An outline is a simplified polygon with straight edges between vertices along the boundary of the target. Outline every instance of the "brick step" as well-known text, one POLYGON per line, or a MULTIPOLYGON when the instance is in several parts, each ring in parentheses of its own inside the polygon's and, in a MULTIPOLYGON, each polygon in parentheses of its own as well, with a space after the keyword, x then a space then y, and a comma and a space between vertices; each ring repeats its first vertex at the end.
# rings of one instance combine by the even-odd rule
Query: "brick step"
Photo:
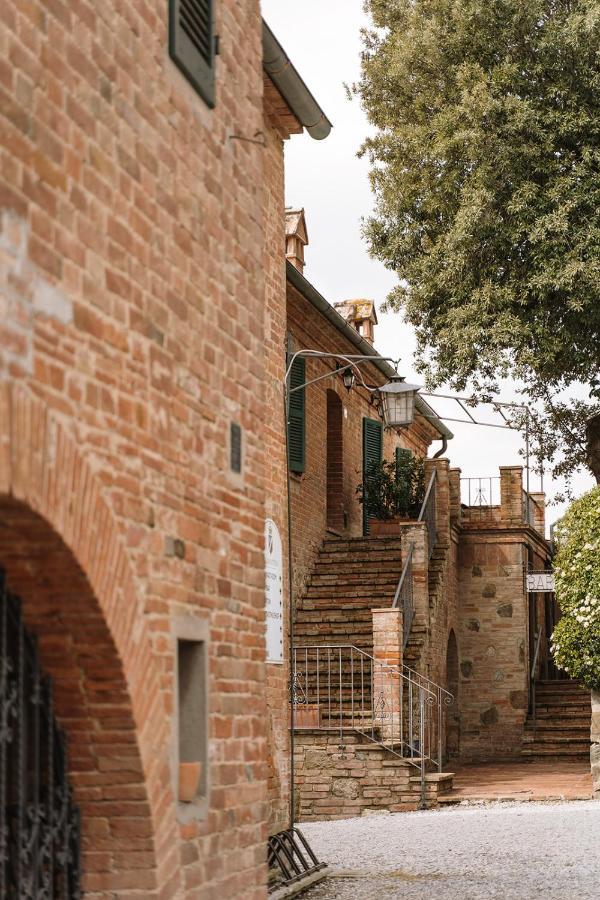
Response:
POLYGON ((334 601, 357 600, 369 601, 370 600, 378 600, 386 597, 392 600, 397 586, 396 582, 392 582, 383 586, 378 585, 375 587, 368 585, 363 586, 362 589, 354 585, 339 588, 319 586, 308 586, 305 595, 303 599, 315 600, 313 599, 330 600, 334 606, 334 601))
POLYGON ((325 597, 323 591, 327 591, 332 597, 339 596, 352 595, 368 597, 371 592, 384 589, 379 585, 383 584, 385 589, 394 591, 397 586, 400 576, 394 576, 378 579, 362 575, 360 580, 356 579, 333 578, 312 580, 306 585, 306 594, 317 593, 325 597))
POLYGON ((324 563, 319 560, 315 563, 315 567, 312 571, 313 576, 319 575, 364 574, 369 573, 388 574, 393 576, 398 572, 402 571, 401 561, 396 559, 393 560, 389 559, 382 560, 372 559, 360 559, 337 564, 331 563, 324 563))
POLYGON ((566 745, 529 745, 520 752, 523 757, 544 757, 548 758, 557 757, 566 757, 584 759, 589 760, 590 750, 590 745, 588 741, 587 745, 582 744, 566 745))
POLYGON ((538 743, 551 743, 562 744, 572 742, 590 741, 590 729, 588 724, 588 728, 575 729, 571 729, 567 731, 561 731, 557 729, 536 729, 535 731, 526 729, 524 733, 524 742, 529 743, 533 742, 538 743))
POLYGON ((583 719, 566 722, 558 722, 543 719, 537 720, 536 726, 530 721, 526 722, 525 729, 525 733, 534 733, 534 731, 539 734, 553 733, 560 734, 587 734, 589 737, 591 721, 589 716, 587 720, 583 719))
POLYGON ((401 553, 402 549, 402 540, 398 538, 360 538, 338 539, 325 540, 320 551, 320 556, 325 557, 334 556, 337 558, 344 555, 352 555, 356 556, 359 552, 362 556, 368 556, 370 552, 379 553, 401 553))
MULTIPOLYGON (((575 709, 571 710, 561 710, 559 716, 551 712, 543 711, 537 711, 536 716, 536 721, 547 723, 557 721, 567 723, 571 722, 575 724, 582 722, 586 722, 589 724, 591 716, 591 711, 579 711, 575 709)), ((533 722, 533 717, 530 717, 528 721, 533 722)))

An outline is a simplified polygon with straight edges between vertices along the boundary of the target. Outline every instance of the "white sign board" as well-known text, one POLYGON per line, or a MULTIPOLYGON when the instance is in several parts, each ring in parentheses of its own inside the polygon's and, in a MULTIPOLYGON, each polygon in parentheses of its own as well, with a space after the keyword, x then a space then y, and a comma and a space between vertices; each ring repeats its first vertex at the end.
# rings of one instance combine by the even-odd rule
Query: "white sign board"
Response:
POLYGON ((266 654, 267 662, 274 663, 283 663, 283 579, 282 544, 279 531, 275 523, 270 518, 265 521, 265 578, 266 636, 266 654))
POLYGON ((550 572, 541 572, 537 573, 527 573, 527 588, 528 592, 555 592, 555 585, 554 574, 550 572))

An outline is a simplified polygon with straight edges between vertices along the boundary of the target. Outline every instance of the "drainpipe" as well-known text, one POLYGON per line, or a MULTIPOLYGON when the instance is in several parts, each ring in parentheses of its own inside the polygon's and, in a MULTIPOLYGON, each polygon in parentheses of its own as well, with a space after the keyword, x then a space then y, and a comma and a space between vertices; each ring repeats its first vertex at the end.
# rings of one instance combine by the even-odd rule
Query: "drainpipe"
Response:
POLYGON ((443 436, 441 439, 442 441, 442 445, 440 449, 434 454, 433 459, 439 458, 445 454, 447 449, 448 443, 447 437, 443 436))

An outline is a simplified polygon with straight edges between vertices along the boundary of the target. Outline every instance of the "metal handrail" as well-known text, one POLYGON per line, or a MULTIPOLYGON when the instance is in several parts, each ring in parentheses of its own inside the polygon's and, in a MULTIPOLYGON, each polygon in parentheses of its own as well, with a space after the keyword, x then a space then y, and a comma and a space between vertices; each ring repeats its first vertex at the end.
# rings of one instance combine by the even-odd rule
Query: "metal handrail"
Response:
POLYGON ((442 708, 454 699, 444 689, 406 667, 400 668, 377 659, 354 645, 324 644, 293 647, 293 700, 295 728, 307 728, 319 730, 339 730, 341 743, 345 732, 355 732, 419 769, 421 776, 422 804, 425 804, 425 779, 427 763, 442 771, 444 720, 442 708), (305 720, 299 719, 302 709, 306 714, 305 720))
POLYGON ((428 553, 430 559, 437 542, 436 503, 436 494, 435 487, 438 470, 434 469, 431 476, 419 515, 418 520, 426 523, 428 534, 428 553))
POLYGON ((400 604, 403 614, 403 649, 406 649, 409 639, 415 615, 414 602, 412 568, 412 561, 414 546, 411 542, 394 597, 392 604, 393 609, 397 608, 400 604))
POLYGON ((532 713, 534 737, 535 739, 536 727, 536 689, 535 678, 542 634, 542 629, 541 626, 538 630, 536 639, 534 655, 530 675, 531 694, 532 704, 532 713))

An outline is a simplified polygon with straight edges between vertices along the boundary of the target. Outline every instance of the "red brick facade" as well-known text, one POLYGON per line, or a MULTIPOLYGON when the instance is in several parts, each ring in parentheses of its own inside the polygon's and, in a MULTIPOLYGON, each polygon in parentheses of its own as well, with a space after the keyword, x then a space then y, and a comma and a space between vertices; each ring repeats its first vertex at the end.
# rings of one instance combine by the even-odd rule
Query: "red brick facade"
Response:
POLYGON ((2 6, 0 82, 0 559, 11 589, 21 595, 25 620, 39 637, 43 665, 54 678, 56 710, 67 735, 71 778, 82 813, 84 888, 88 897, 264 897, 266 876, 266 727, 263 546, 265 498, 264 276, 260 261, 265 244, 263 189, 267 157, 260 144, 234 139, 233 134, 252 137, 261 127, 263 86, 260 12, 256 1, 217 3, 218 56, 215 109, 210 111, 167 56, 167 4, 149 0, 137 4, 34 2, 2 6), (207 624, 210 700, 207 810, 203 816, 186 821, 177 802, 172 725, 175 667, 174 620, 187 616, 207 624), (229 470, 230 422, 242 426, 243 472, 229 470))

